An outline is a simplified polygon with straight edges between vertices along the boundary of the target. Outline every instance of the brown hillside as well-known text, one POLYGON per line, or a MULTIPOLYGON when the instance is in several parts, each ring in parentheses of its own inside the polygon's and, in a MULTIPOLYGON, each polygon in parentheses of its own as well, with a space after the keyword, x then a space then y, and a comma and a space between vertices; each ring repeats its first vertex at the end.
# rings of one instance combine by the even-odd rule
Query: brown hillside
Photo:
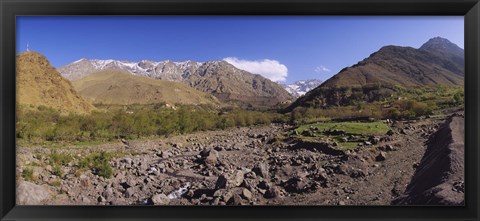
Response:
POLYGON ((362 86, 371 83, 377 83, 377 82, 407 86, 440 85, 464 85, 464 70, 459 68, 457 69, 452 68, 454 62, 446 58, 430 52, 409 47, 390 46, 386 46, 366 59, 351 67, 344 69, 339 73, 324 83, 321 87, 348 86, 362 86))
POLYGON ((112 104, 147 104, 156 103, 183 104, 204 104, 219 105, 218 100, 212 96, 185 85, 181 83, 161 80, 156 80, 146 77, 134 76, 130 74, 122 72, 110 70, 106 70, 92 74, 79 80, 73 81, 74 88, 84 97, 91 100, 95 103, 112 104))
POLYGON ((204 64, 193 74, 187 77, 186 82, 193 87, 197 89, 214 95, 222 101, 240 104, 258 106, 273 106, 283 102, 291 101, 293 98, 286 90, 279 85, 259 75, 256 75, 236 68, 232 65, 224 61, 211 61, 204 64))
POLYGON ((77 94, 70 82, 62 77, 50 64, 46 57, 36 52, 30 52, 19 53, 16 57, 17 104, 36 107, 41 105, 53 108, 65 113, 71 112, 80 113, 88 113, 95 109, 93 106, 77 94))

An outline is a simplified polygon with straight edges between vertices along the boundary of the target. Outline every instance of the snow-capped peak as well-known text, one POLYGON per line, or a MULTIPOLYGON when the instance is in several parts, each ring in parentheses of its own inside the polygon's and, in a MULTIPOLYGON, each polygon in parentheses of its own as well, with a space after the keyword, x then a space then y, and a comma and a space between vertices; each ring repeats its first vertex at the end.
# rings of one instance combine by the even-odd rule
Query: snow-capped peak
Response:
POLYGON ((315 79, 311 79, 309 80, 301 80, 297 81, 292 84, 287 84, 289 85, 283 84, 281 84, 291 95, 299 97, 305 94, 309 91, 314 89, 319 86, 322 82, 321 80, 315 79))

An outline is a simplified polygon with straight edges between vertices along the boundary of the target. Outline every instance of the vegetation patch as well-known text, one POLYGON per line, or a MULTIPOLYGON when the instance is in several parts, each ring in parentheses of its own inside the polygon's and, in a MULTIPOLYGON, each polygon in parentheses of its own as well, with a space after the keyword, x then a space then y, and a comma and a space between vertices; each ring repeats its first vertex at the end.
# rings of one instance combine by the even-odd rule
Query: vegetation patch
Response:
POLYGON ((353 149, 360 143, 372 136, 378 136, 386 134, 390 129, 388 125, 380 121, 376 121, 372 122, 329 122, 310 124, 302 125, 293 130, 290 134, 304 142, 325 142, 330 139, 335 143, 334 146, 338 146, 339 148, 344 150, 353 149))

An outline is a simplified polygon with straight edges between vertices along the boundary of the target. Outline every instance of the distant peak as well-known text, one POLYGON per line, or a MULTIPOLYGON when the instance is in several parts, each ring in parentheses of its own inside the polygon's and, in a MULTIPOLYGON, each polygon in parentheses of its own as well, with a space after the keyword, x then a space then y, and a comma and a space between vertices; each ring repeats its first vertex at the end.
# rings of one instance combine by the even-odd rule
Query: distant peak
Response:
POLYGON ((424 49, 426 50, 434 48, 439 48, 454 47, 458 47, 458 46, 447 39, 445 38, 439 37, 435 37, 430 39, 420 47, 420 49, 424 49))
POLYGON ((84 58, 82 58, 72 63, 78 63, 84 61, 88 61, 88 59, 84 58))

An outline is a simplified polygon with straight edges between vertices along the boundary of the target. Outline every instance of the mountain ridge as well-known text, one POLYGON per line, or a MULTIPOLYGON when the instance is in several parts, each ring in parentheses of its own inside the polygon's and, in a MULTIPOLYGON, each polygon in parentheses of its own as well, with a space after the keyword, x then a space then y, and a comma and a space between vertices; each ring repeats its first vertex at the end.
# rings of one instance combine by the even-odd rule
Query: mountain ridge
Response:
POLYGON ((237 68, 225 61, 216 61, 198 62, 190 61, 176 62, 168 61, 154 62, 146 60, 139 62, 134 62, 110 60, 96 60, 80 59, 79 61, 57 68, 66 78, 76 80, 87 76, 93 73, 104 70, 111 70, 127 72, 132 75, 148 77, 154 79, 181 82, 198 90, 209 93, 215 96, 224 103, 238 104, 242 106, 272 106, 282 103, 291 101, 293 98, 286 90, 279 85, 260 75, 251 73, 237 68))

